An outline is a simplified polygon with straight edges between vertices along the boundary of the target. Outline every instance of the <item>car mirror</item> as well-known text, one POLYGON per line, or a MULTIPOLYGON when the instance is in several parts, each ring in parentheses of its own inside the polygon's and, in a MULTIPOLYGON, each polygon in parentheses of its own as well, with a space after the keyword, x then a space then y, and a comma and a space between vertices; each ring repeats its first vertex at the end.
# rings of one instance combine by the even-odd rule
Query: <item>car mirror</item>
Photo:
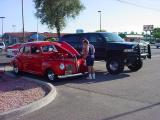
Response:
POLYGON ((36 53, 40 53, 40 50, 38 49, 37 48, 36 53))
POLYGON ((52 52, 53 50, 53 48, 49 48, 49 52, 52 52))

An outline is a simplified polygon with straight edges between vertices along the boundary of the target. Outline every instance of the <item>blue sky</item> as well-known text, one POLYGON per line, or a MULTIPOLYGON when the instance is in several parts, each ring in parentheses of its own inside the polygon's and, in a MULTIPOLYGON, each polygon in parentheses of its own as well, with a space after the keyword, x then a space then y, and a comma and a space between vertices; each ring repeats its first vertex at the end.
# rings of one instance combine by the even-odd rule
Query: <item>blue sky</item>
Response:
MULTIPOLYGON (((85 5, 86 9, 80 13, 80 14, 76 19, 72 19, 68 20, 68 23, 66 27, 62 32, 75 32, 77 28, 78 29, 84 29, 85 32, 91 32, 95 31, 100 28, 99 27, 99 13, 96 11, 101 10, 102 12, 102 29, 104 29, 108 31, 109 32, 128 32, 132 31, 139 32, 139 33, 143 31, 143 25, 149 24, 153 24, 156 27, 160 27, 160 10, 159 8, 160 4, 160 0, 122 0, 129 2, 134 3, 138 5, 150 8, 156 9, 158 11, 153 11, 155 10, 141 8, 134 6, 118 2, 118 0, 81 0, 84 5, 85 5)), ((22 31, 21 12, 21 0, 0 0, 0 16, 5 16, 4 23, 4 32, 13 32, 14 30, 12 26, 16 24, 15 31, 17 32, 22 31)), ((37 20, 34 14, 36 10, 35 11, 33 0, 24 0, 24 5, 25 27, 25 31, 36 31, 37 29, 37 20)), ((41 25, 40 21, 39 23, 39 32, 57 32, 54 30, 49 30, 46 25, 41 25)), ((1 23, 0 25, 0 34, 1 32, 1 23)))

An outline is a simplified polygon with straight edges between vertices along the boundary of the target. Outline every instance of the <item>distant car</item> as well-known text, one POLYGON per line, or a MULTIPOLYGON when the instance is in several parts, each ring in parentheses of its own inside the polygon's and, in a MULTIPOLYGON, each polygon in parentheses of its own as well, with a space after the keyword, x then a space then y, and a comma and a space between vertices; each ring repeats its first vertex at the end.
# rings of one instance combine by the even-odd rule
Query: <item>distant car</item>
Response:
POLYGON ((160 41, 157 41, 155 44, 156 48, 159 48, 160 46, 160 41))
POLYGON ((0 42, 0 51, 1 53, 4 49, 5 51, 5 43, 4 42, 0 42))
POLYGON ((74 76, 83 74, 87 72, 87 68, 85 62, 85 61, 77 51, 71 46, 65 42, 56 42, 43 41, 39 42, 31 42, 23 44, 21 48, 20 47, 20 51, 16 57, 15 56, 11 63, 13 67, 14 73, 17 74, 21 71, 39 75, 41 76, 45 76, 49 79, 47 80, 53 81, 57 78, 55 77, 61 77, 59 78, 74 76))
POLYGON ((9 57, 15 57, 17 55, 22 44, 20 43, 16 43, 18 44, 11 45, 7 47, 6 48, 6 56, 9 57))

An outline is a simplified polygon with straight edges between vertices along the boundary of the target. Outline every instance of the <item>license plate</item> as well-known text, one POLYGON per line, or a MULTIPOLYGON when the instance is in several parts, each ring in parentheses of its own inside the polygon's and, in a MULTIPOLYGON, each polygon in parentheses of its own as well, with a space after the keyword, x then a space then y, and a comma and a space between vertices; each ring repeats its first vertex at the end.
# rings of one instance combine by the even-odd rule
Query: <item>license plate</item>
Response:
POLYGON ((65 71, 65 75, 69 75, 72 74, 72 71, 65 71))

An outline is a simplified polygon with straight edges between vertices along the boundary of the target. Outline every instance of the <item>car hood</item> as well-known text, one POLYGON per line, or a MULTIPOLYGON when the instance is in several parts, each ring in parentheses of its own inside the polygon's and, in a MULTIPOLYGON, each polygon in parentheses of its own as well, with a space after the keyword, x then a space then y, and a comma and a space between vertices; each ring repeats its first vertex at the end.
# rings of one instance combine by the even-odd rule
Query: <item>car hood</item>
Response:
POLYGON ((70 54, 74 55, 75 56, 80 56, 79 52, 76 50, 69 44, 65 42, 54 42, 54 44, 58 46, 62 49, 69 53, 70 54))
POLYGON ((137 43, 129 42, 110 42, 108 43, 109 45, 108 44, 109 49, 116 49, 120 50, 127 49, 132 49, 133 47, 139 45, 137 43))

